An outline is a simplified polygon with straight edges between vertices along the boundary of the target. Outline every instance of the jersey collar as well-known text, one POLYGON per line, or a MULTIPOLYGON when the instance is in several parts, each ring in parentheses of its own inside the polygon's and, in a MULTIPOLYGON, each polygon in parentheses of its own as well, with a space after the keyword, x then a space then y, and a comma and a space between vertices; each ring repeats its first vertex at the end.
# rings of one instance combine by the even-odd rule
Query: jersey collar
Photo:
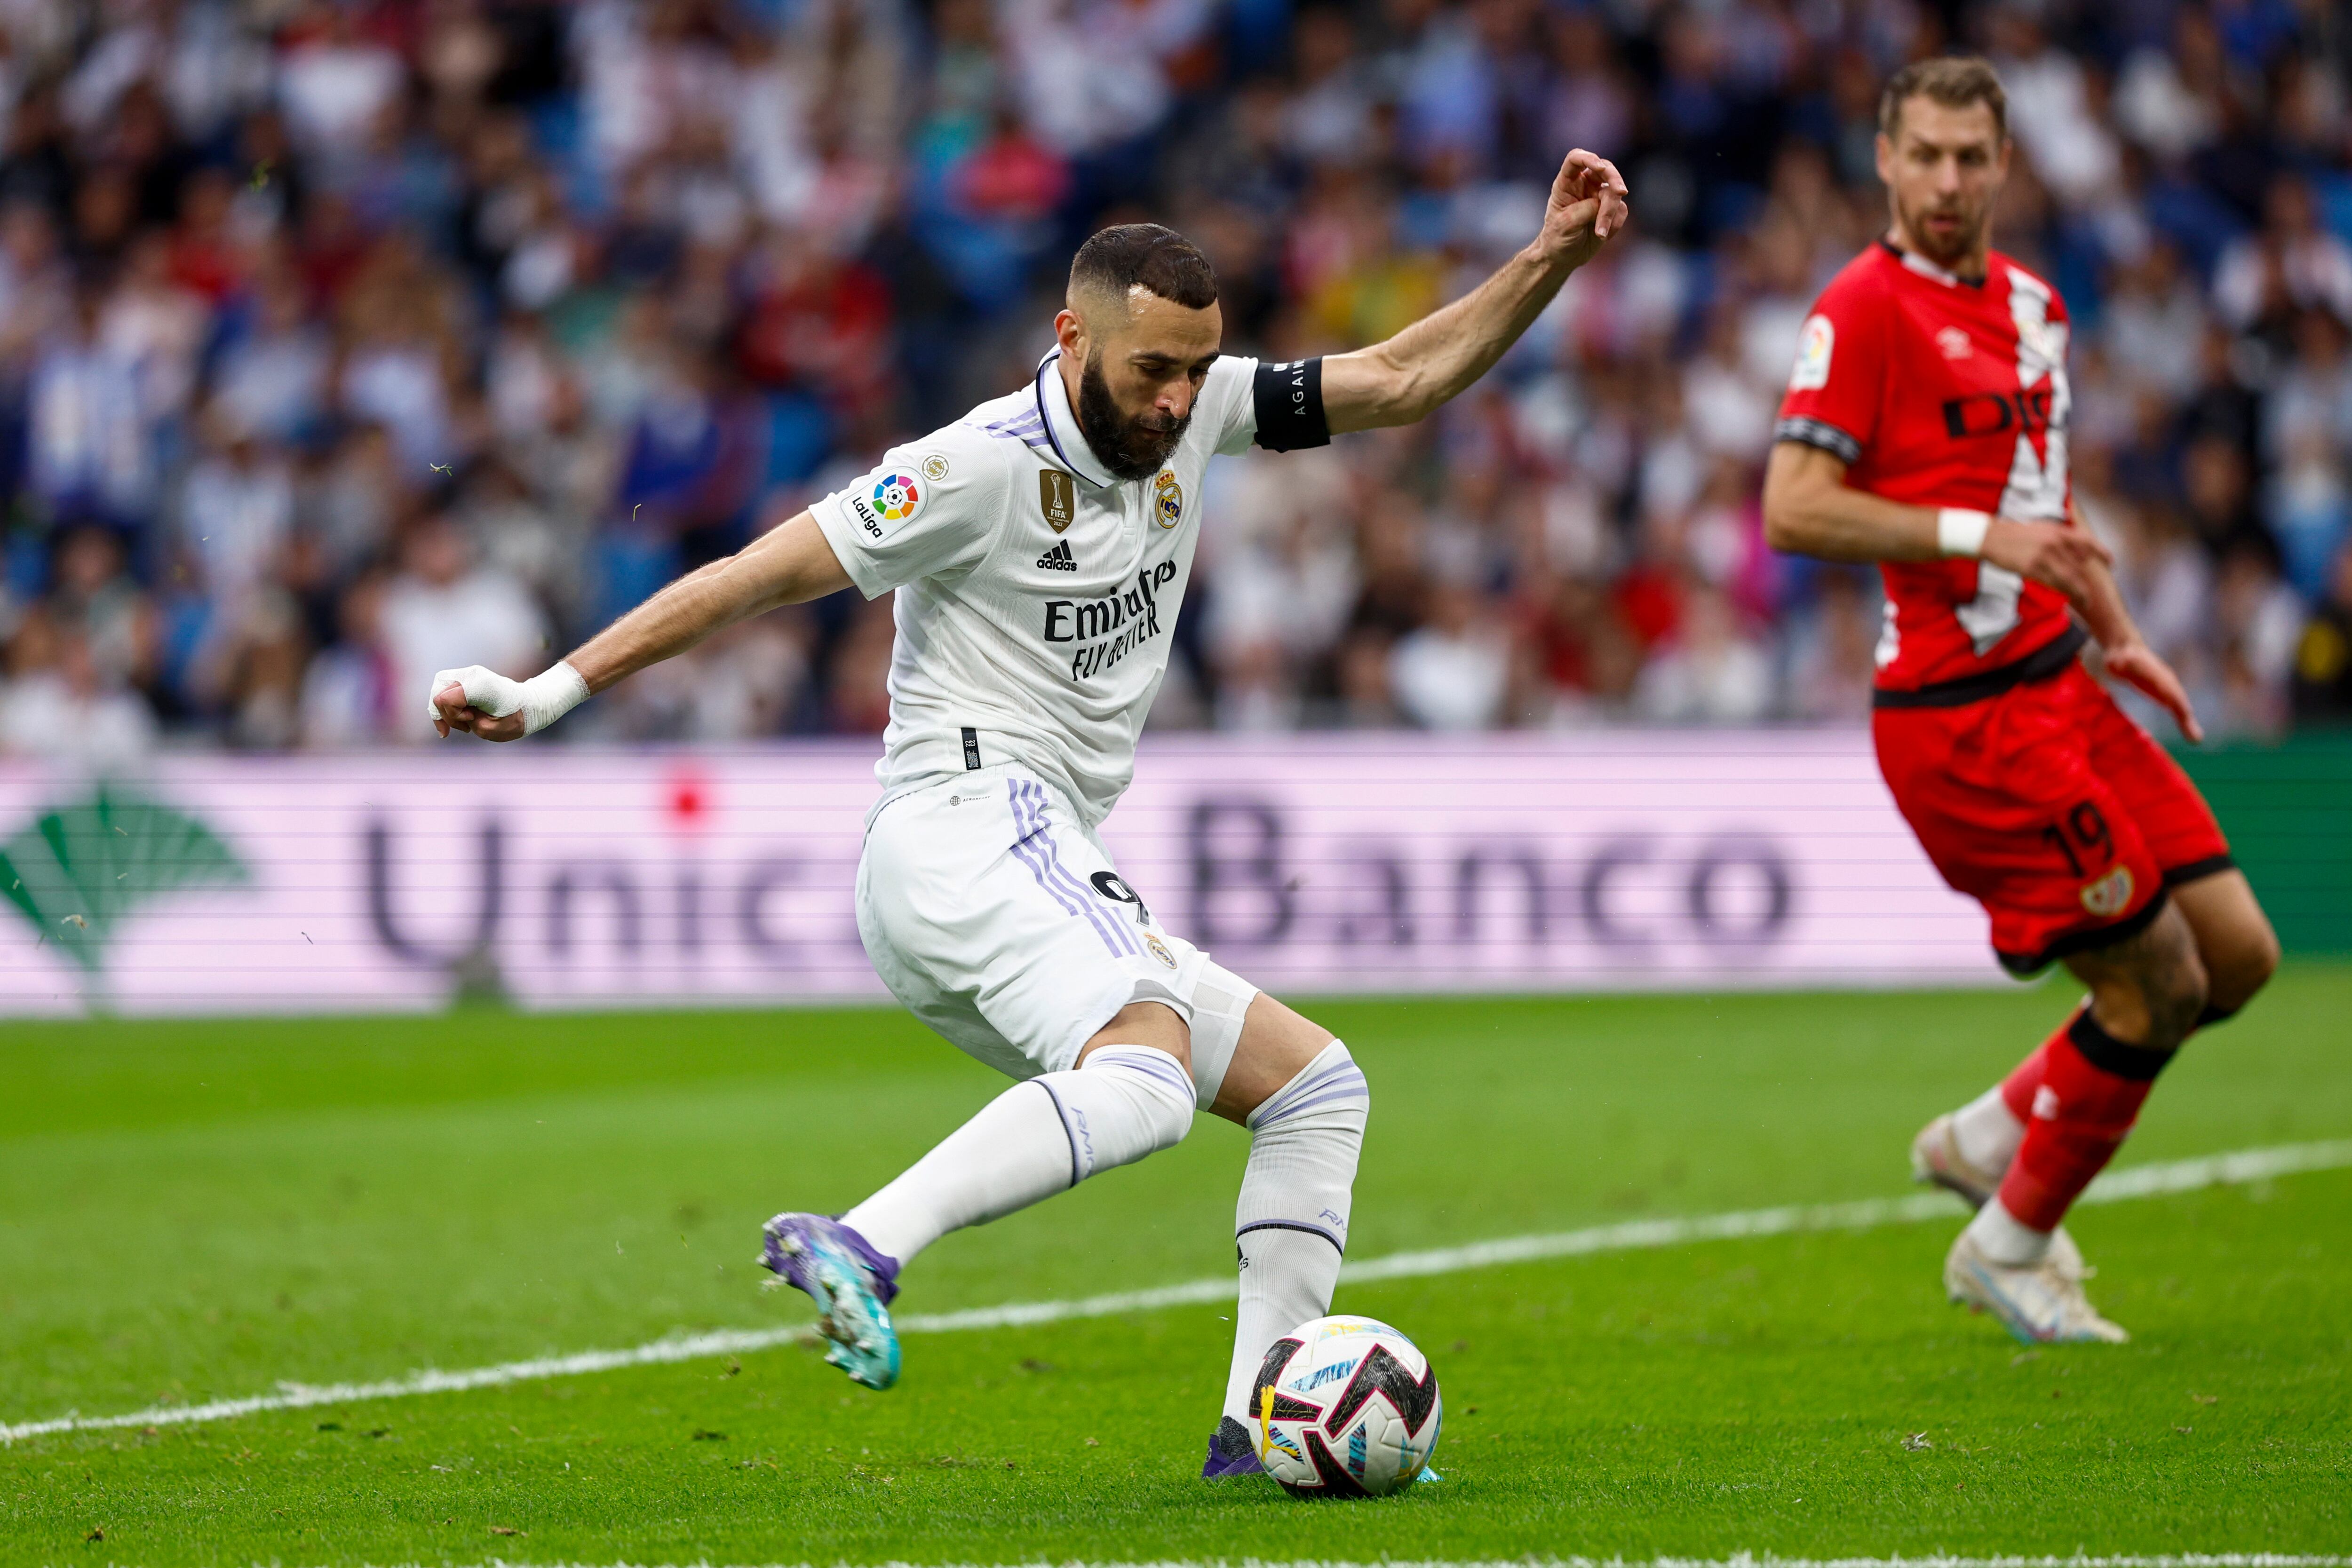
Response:
POLYGON ((1877 243, 1907 270, 1948 287, 1984 287, 1985 278, 1969 278, 1947 269, 1919 256, 1906 250, 1882 236, 1877 243))
POLYGON ((1066 466, 1097 488, 1109 488, 1118 481, 1099 461, 1086 440, 1070 403, 1066 383, 1055 367, 1062 353, 1058 347, 1046 354, 1038 368, 1034 384, 1035 401, 1055 454, 1066 466))

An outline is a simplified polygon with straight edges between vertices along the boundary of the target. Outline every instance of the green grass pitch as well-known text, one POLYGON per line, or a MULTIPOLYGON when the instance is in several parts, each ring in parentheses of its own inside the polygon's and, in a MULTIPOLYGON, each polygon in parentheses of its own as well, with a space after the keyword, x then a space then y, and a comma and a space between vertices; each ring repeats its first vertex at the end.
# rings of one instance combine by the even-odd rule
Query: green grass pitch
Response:
MULTIPOLYGON (((1699 1244, 1344 1288, 1338 1305, 1394 1321, 1433 1354, 1447 1397, 1442 1484, 1376 1504, 1298 1504, 1262 1479, 1204 1487, 1195 1477, 1227 1361, 1223 1307, 908 1339, 902 1385, 881 1396, 853 1388, 804 1348, 189 1426, 39 1436, 0 1448, 0 1563, 810 1562, 2055 1552, 2343 1552, 2352 1547, 2352 1171, 2086 1209, 2077 1222, 2101 1305, 2137 1333, 2132 1345, 2022 1353, 1989 1323, 1944 1304, 1937 1272, 1953 1222, 1699 1244)), ((110 1412, 645 1342, 676 1331, 804 1321, 802 1298, 755 1290, 757 1223, 775 1208, 845 1207, 980 1105, 1002 1082, 894 1012, 25 1025, 0 1030, 0 1422, 110 1412)), ((2056 984, 2000 993, 1323 1003, 1307 1009, 1346 1036, 1375 1089, 1352 1247, 1358 1257, 1612 1220, 1903 1192, 1909 1134, 1999 1074, 2064 1011, 2056 984)), ((926 1312, 1182 1281, 1225 1270, 1244 1134, 1205 1117, 1181 1148, 937 1249, 909 1270, 902 1310, 926 1312)), ((2125 1164, 2352 1134, 2352 968, 2301 965, 2240 1020, 2199 1040, 2158 1089, 2125 1164)))

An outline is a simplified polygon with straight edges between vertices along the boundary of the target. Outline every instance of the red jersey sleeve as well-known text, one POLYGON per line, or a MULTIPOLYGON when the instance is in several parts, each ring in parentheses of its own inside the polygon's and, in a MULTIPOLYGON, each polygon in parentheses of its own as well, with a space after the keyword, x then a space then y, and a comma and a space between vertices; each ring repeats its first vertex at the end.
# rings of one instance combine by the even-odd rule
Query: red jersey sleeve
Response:
POLYGON ((1775 441, 1795 442, 1822 448, 1851 466, 1858 462, 1877 434, 1887 362, 1885 342, 1887 303, 1884 290, 1866 268, 1850 266, 1825 288, 1801 328, 1799 349, 1775 431, 1775 441))

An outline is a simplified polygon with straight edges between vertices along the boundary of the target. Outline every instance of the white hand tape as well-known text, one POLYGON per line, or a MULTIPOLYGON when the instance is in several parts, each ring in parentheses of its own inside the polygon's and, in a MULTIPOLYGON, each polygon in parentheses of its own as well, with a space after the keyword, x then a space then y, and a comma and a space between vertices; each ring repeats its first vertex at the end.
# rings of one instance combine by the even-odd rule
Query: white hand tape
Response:
POLYGON ((428 715, 436 721, 445 717, 436 700, 438 694, 453 685, 461 687, 467 706, 492 717, 502 717, 520 711, 523 714, 525 735, 538 733, 590 695, 584 678, 568 663, 560 663, 529 680, 520 683, 480 665, 436 672, 428 696, 428 715))

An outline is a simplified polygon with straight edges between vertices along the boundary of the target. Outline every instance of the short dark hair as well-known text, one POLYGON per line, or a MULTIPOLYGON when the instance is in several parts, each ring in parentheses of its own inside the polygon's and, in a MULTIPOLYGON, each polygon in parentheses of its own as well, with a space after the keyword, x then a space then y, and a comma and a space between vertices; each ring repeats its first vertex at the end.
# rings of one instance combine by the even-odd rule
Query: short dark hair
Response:
POLYGON ((1116 225, 1097 231, 1079 248, 1070 268, 1069 287, 1073 297, 1083 291, 1102 292, 1122 299, 1137 286, 1170 302, 1192 309, 1203 309, 1218 301, 1218 290, 1213 270, 1200 250, 1176 231, 1154 223, 1116 225))
POLYGON ((1904 102, 1923 95, 1948 108, 1962 108, 1980 101, 1990 109, 2000 138, 2007 141, 2006 93, 1992 65, 1981 57, 1946 56, 1916 60, 1904 67, 1887 82, 1879 105, 1879 131, 1891 140, 1895 136, 1904 102))

